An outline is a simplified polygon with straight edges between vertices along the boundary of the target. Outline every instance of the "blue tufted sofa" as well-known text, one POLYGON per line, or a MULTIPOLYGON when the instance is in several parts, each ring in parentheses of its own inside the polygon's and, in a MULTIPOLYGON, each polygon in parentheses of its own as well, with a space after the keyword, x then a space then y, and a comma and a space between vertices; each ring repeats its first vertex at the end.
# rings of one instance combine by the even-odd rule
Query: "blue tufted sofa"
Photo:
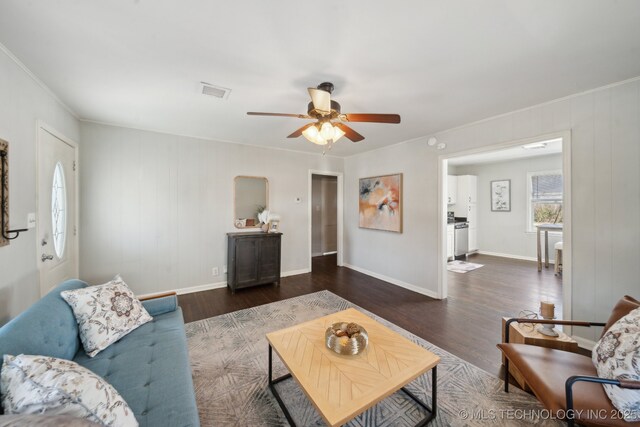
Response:
POLYGON ((77 324, 71 309, 60 296, 61 291, 86 287, 87 283, 77 280, 71 280, 63 283, 0 329, 0 356, 22 354, 43 355, 72 360, 101 376, 114 386, 131 408, 141 426, 200 426, 192 381, 182 312, 174 295, 142 302, 154 320, 140 327, 92 358, 86 355, 80 341, 77 324))

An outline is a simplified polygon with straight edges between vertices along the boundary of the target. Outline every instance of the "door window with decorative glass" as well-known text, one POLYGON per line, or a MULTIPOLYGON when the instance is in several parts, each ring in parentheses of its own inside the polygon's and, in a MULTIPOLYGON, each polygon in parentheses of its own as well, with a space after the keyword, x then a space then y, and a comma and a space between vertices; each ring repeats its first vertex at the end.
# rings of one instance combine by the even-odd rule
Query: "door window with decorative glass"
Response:
POLYGON ((535 231, 537 225, 542 224, 563 224, 563 180, 562 171, 553 171, 533 172, 528 174, 528 189, 527 230, 531 232, 535 231))

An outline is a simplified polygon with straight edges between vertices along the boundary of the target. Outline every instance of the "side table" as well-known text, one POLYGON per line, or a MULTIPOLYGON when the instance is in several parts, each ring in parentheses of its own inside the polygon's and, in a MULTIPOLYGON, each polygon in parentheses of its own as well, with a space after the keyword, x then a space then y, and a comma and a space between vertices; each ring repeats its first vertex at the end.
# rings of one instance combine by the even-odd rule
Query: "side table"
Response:
MULTIPOLYGON (((565 333, 556 328, 554 329, 559 333, 559 337, 552 337, 541 334, 538 330, 542 325, 536 325, 533 329, 525 327, 521 324, 515 322, 510 325, 510 335, 509 339, 510 343, 517 343, 535 345, 540 347, 544 347, 572 352, 578 352, 578 343, 565 333)), ((510 364, 509 372, 523 390, 531 392, 522 375, 513 364, 510 364)), ((504 334, 506 322, 510 317, 502 317, 502 341, 504 344, 505 340, 504 334)), ((501 361, 504 365, 504 354, 501 361)))

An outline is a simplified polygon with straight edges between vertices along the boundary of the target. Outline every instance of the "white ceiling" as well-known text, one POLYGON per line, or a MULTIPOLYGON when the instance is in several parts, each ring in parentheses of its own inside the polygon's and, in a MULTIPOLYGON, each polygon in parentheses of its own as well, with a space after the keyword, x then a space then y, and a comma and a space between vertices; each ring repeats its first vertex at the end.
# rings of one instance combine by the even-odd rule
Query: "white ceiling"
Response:
POLYGON ((562 153, 562 139, 555 139, 546 141, 539 141, 544 144, 544 147, 531 149, 526 149, 520 145, 504 149, 478 153, 450 158, 447 163, 451 166, 472 165, 479 164, 501 162, 503 161, 528 158, 546 155, 562 153))
POLYGON ((256 145, 315 152, 322 150, 302 138, 289 140, 285 136, 307 122, 296 118, 246 117, 246 111, 305 113, 309 101, 306 88, 328 80, 336 85, 335 96, 345 112, 398 113, 403 117, 400 125, 355 123, 352 127, 367 138, 359 144, 341 140, 331 154, 345 156, 423 136, 463 124, 640 75, 640 0, 511 0, 405 1, 361 0, 312 2, 295 0, 188 1, 150 0, 5 0, 0 3, 0 41, 82 118, 119 125, 256 145), (199 94, 200 80, 233 89, 228 101, 205 97, 199 94))

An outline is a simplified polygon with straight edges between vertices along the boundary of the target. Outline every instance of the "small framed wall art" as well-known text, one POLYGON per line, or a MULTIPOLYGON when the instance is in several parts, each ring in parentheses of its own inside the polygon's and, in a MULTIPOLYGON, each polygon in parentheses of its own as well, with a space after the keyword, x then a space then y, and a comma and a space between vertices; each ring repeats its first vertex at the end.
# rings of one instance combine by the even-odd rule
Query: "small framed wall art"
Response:
POLYGON ((364 228, 381 230, 402 233, 402 173, 397 174, 363 178, 359 179, 359 227, 364 228))
POLYGON ((495 180, 490 182, 491 188, 491 210, 494 212, 511 212, 511 205, 510 182, 509 178, 504 180, 495 180))

